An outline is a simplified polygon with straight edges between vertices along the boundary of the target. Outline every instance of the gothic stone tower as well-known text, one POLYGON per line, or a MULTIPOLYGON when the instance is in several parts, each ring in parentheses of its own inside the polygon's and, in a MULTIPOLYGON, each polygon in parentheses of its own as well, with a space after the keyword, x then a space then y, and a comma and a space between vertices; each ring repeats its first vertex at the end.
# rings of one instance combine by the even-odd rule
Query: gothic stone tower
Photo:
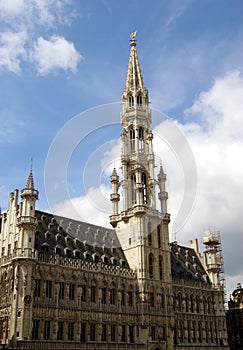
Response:
POLYGON ((121 116, 122 134, 121 138, 122 144, 121 160, 122 168, 122 178, 120 182, 115 168, 111 176, 112 190, 111 199, 113 206, 113 212, 110 218, 110 222, 116 231, 130 267, 136 271, 138 280, 138 299, 141 304, 138 308, 141 312, 141 328, 144 335, 144 340, 148 339, 148 320, 147 313, 154 308, 161 310, 159 306, 166 303, 166 322, 161 312, 154 314, 150 320, 150 324, 156 324, 161 326, 161 332, 166 332, 168 350, 172 344, 172 331, 173 323, 171 315, 171 268, 169 238, 168 225, 170 221, 170 216, 167 212, 167 200, 168 196, 165 187, 166 176, 161 166, 157 181, 154 174, 155 160, 153 149, 153 135, 151 129, 151 112, 149 108, 149 100, 148 91, 144 84, 137 53, 136 46, 135 33, 132 33, 130 43, 131 47, 126 82, 122 95, 122 109, 121 116), (161 209, 156 209, 156 193, 155 188, 158 184, 161 209), (118 192, 119 185, 122 189, 123 209, 119 213, 119 204, 120 196, 118 192))

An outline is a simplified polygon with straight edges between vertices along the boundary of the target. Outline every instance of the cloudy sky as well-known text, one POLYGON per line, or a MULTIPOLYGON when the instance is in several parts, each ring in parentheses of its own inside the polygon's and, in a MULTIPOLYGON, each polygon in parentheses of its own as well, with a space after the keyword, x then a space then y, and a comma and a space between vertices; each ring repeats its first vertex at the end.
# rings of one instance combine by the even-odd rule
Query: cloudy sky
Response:
POLYGON ((41 192, 37 207, 42 210, 53 210, 68 216, 79 216, 83 220, 109 226, 109 175, 115 163, 119 169, 120 133, 119 117, 121 94, 125 81, 129 52, 129 34, 137 29, 137 47, 144 80, 150 94, 151 107, 153 111, 154 147, 158 166, 161 161, 168 175, 169 209, 172 216, 171 239, 183 244, 196 237, 201 240, 206 230, 220 231, 223 245, 227 288, 231 292, 238 282, 243 283, 242 249, 243 245, 243 203, 242 199, 243 193, 243 128, 242 124, 243 98, 242 1, 232 0, 197 1, 193 0, 156 0, 152 2, 143 0, 116 1, 108 0, 79 1, 75 0, 0 0, 0 162, 0 203, 3 211, 7 209, 9 192, 16 188, 22 189, 26 181, 32 156, 36 188, 41 192), (171 126, 177 134, 176 140, 169 136, 171 126), (182 140, 183 155, 177 138, 182 140), (181 206, 187 209, 181 213, 181 206))

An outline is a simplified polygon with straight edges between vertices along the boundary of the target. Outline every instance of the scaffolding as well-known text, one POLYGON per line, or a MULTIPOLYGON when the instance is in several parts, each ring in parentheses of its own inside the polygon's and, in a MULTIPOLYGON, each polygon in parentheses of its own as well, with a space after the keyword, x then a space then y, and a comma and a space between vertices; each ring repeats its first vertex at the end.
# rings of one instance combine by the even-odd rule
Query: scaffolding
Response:
POLYGON ((228 303, 226 289, 225 271, 224 266, 223 251, 221 237, 220 231, 213 231, 210 229, 204 233, 203 242, 207 247, 213 246, 215 247, 217 252, 216 255, 216 261, 220 268, 219 272, 219 276, 220 284, 224 289, 224 301, 225 307, 227 310, 228 303))

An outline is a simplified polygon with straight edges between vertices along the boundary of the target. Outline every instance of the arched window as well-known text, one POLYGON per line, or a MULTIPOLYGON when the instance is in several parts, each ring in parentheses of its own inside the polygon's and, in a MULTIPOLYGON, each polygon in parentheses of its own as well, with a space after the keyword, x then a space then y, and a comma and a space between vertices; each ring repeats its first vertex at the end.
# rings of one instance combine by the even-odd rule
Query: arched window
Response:
POLYGON ((139 150, 142 151, 144 150, 144 130, 141 126, 138 131, 139 141, 139 150))
POLYGON ((137 103, 138 107, 142 106, 142 97, 139 93, 139 95, 137 95, 137 103))
POLYGON ((129 98, 129 107, 133 107, 134 105, 134 99, 132 95, 130 95, 129 98))
POLYGON ((159 272, 160 280, 164 279, 163 278, 163 266, 162 257, 160 254, 159 259, 159 272))
POLYGON ((149 255, 149 278, 153 278, 153 255, 151 252, 149 255))
POLYGON ((136 175, 133 173, 131 177, 131 182, 132 192, 131 190, 132 194, 131 192, 132 196, 132 205, 136 204, 136 175))
POLYGON ((130 144, 131 152, 134 152, 135 150, 135 129, 134 131, 133 126, 130 130, 130 144))
POLYGON ((145 173, 142 173, 142 178, 143 194, 143 203, 146 204, 147 204, 147 179, 145 173))

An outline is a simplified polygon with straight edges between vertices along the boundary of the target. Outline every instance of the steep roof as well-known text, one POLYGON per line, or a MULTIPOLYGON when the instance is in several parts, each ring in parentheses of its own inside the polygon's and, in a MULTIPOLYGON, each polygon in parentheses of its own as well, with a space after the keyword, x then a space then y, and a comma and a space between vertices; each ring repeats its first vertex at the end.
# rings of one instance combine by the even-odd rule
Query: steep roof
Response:
POLYGON ((179 279, 195 281, 205 281, 209 282, 207 274, 202 264, 194 250, 194 249, 188 247, 182 246, 177 244, 177 242, 173 242, 170 244, 171 248, 171 259, 172 279, 179 279))
POLYGON ((118 265, 129 268, 129 266, 116 234, 114 230, 62 217, 40 211, 36 211, 36 216, 38 221, 38 225, 36 229, 35 240, 35 247, 39 253, 50 255, 57 254, 61 256, 77 259, 81 259, 96 262, 102 262, 108 265, 118 265))

